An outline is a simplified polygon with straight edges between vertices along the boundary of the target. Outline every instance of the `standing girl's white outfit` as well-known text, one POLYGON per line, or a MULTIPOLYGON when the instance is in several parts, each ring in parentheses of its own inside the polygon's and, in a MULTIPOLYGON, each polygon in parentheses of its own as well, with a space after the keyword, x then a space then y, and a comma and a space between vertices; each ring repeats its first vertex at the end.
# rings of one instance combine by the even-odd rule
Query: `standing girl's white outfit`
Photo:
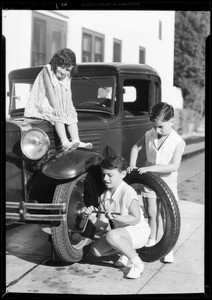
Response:
POLYGON ((58 80, 58 79, 52 70, 50 64, 48 64, 44 67, 48 72, 53 88, 57 98, 59 107, 60 107, 61 115, 57 117, 54 113, 54 109, 50 103, 46 96, 46 91, 44 79, 43 75, 44 69, 41 70, 36 79, 33 86, 25 109, 24 116, 27 117, 34 117, 47 120, 53 124, 56 122, 61 122, 65 124, 70 125, 78 122, 77 115, 75 108, 72 101, 71 84, 71 78, 67 76, 62 80, 58 80))
MULTIPOLYGON (((172 128, 171 132, 160 146, 158 148, 158 141, 157 132, 153 128, 145 133, 145 144, 147 161, 146 166, 157 165, 159 164, 164 165, 168 165, 172 158, 177 145, 183 141, 184 145, 182 152, 183 153, 185 146, 185 142, 176 131, 172 128)), ((177 201, 179 200, 177 189, 177 176, 178 172, 175 171, 170 173, 157 173, 167 184, 171 189, 177 201)), ((155 193, 151 190, 145 187, 145 192, 142 193, 144 197, 151 198, 156 198, 155 193)), ((139 148, 142 140, 141 138, 137 143, 137 145, 139 148)))

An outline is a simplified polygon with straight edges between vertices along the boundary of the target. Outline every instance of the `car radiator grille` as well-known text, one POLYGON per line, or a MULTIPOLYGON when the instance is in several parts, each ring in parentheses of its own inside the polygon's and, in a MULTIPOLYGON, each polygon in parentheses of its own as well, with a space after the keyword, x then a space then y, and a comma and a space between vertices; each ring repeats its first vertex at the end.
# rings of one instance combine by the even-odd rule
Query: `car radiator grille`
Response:
POLYGON ((21 156, 20 144, 20 140, 21 136, 20 128, 13 124, 7 124, 6 126, 6 183, 6 201, 18 201, 23 200, 22 185, 23 185, 22 180, 23 176, 22 173, 23 165, 21 160, 14 157, 12 157, 8 155, 7 154, 18 155, 16 156, 21 156))

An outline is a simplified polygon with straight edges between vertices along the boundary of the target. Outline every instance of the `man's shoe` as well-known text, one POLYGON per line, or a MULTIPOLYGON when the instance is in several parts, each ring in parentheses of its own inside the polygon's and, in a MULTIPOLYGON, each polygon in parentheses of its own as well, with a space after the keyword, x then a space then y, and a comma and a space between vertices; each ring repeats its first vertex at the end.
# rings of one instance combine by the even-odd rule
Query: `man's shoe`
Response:
POLYGON ((130 270, 126 276, 126 277, 131 279, 135 279, 139 278, 144 269, 144 264, 142 261, 138 264, 133 264, 130 270))
POLYGON ((173 263, 174 259, 173 254, 173 250, 171 251, 165 256, 161 259, 161 262, 164 263, 173 263))
POLYGON ((128 257, 124 256, 126 255, 121 255, 119 259, 114 263, 114 266, 119 267, 123 267, 127 266, 127 265, 129 261, 128 257))

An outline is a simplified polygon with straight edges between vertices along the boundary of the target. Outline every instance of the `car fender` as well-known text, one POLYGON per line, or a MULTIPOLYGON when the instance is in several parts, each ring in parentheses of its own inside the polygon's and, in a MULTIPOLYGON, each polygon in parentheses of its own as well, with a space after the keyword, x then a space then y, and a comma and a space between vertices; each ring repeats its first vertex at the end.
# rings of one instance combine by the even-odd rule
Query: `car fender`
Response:
POLYGON ((96 152, 83 148, 77 148, 79 149, 63 151, 59 153, 51 159, 43 166, 42 171, 48 177, 60 180, 61 179, 69 179, 74 178, 86 172, 90 168, 96 165, 100 164, 103 159, 103 156, 96 152))

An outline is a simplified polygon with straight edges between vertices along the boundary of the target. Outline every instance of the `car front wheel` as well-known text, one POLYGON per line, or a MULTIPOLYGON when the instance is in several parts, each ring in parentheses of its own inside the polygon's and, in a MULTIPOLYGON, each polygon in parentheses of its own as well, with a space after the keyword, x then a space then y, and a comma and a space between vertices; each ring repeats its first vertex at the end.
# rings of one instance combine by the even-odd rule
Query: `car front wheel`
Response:
POLYGON ((69 263, 76 262, 80 261, 83 257, 88 251, 91 243, 93 239, 95 231, 95 227, 89 221, 84 231, 78 229, 82 218, 79 212, 84 206, 91 206, 89 205, 97 206, 97 201, 98 199, 94 182, 92 175, 87 173, 80 176, 74 180, 70 182, 64 183, 57 186, 54 194, 53 203, 66 203, 66 219, 60 222, 59 226, 51 226, 51 231, 52 239, 54 250, 59 259, 69 263))

